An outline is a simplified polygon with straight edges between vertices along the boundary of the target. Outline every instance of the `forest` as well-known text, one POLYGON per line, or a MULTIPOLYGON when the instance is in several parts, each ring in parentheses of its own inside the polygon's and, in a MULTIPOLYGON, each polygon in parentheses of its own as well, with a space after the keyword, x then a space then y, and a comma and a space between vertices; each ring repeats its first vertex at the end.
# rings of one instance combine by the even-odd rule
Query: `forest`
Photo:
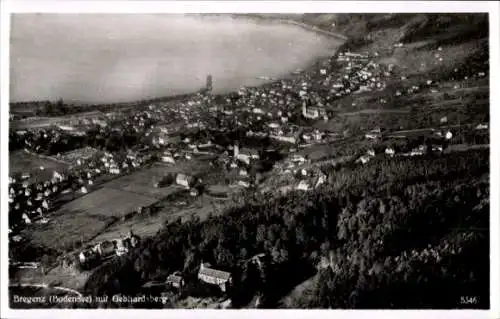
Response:
MULTIPOLYGON (((248 196, 245 205, 236 205, 221 216, 213 216, 202 222, 196 218, 184 223, 179 220, 165 225, 155 236, 144 240, 138 249, 97 269, 85 285, 86 293, 94 295, 138 294, 145 281, 160 279, 177 270, 182 271, 188 284, 183 295, 200 295, 200 288, 195 277, 201 261, 208 262, 220 269, 234 272, 235 284, 228 294, 236 308, 246 307, 252 298, 260 296, 260 307, 269 308, 280 307, 279 300, 298 284, 313 276, 319 276, 318 284, 308 290, 293 306, 299 308, 392 308, 397 309, 420 308, 489 308, 489 151, 467 151, 435 158, 424 157, 374 161, 364 166, 332 168, 330 181, 313 192, 293 192, 285 196, 253 194, 248 196), (259 253, 265 253, 270 260, 259 272, 246 260, 259 253), (463 296, 474 296, 475 304, 463 304, 463 296)), ((151 305, 134 305, 134 307, 146 307, 151 305)), ((110 302, 107 307, 117 307, 110 302)))

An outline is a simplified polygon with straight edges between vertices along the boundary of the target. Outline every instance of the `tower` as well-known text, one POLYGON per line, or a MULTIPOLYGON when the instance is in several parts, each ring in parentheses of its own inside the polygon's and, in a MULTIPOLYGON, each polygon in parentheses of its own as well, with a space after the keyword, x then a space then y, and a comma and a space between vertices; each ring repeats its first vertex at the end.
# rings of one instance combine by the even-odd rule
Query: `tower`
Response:
POLYGON ((307 117, 307 109, 306 102, 304 99, 302 106, 302 115, 305 117, 307 117))
POLYGON ((207 92, 211 92, 212 90, 212 75, 208 74, 210 75, 207 75, 206 82, 206 88, 207 92))

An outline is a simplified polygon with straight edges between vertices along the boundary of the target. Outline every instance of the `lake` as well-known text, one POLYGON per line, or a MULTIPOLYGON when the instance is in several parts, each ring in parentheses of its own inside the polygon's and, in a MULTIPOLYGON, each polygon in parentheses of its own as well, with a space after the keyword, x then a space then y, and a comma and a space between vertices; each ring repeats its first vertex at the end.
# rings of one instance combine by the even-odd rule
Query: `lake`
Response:
POLYGON ((264 83, 258 76, 279 77, 299 68, 303 68, 319 57, 332 54, 340 43, 336 39, 295 26, 276 23, 258 22, 248 19, 236 19, 226 16, 187 16, 180 14, 14 14, 12 18, 10 56, 10 98, 11 102, 62 99, 69 102, 99 103, 124 102, 190 92, 204 87, 207 74, 212 74, 214 91, 218 93, 235 90, 242 86, 249 86, 264 83))

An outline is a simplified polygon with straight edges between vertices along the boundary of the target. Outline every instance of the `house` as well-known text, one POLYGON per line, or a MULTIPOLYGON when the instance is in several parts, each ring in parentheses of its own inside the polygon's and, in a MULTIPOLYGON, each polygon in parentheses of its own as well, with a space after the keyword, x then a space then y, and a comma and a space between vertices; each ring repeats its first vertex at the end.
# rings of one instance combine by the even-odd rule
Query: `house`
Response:
POLYGON ((184 187, 189 189, 192 185, 194 182, 194 178, 182 173, 178 173, 175 180, 176 184, 184 187))
POLYGON ((320 175, 319 175, 314 187, 316 188, 325 183, 327 179, 327 176, 323 173, 321 171, 320 175))
POLYGON ((64 177, 63 175, 56 171, 54 171, 53 174, 52 179, 55 181, 59 182, 63 181, 64 177))
POLYGON ((274 135, 270 135, 270 138, 283 142, 294 144, 298 143, 297 142, 297 140, 295 136, 286 136, 274 135))
POLYGON ((175 163, 175 161, 171 153, 169 152, 165 152, 162 157, 161 160, 166 163, 176 164, 175 163))
POLYGON ((91 249, 87 249, 82 251, 81 251, 79 255, 78 256, 79 261, 81 265, 85 265, 94 262, 99 257, 96 252, 91 249))
POLYGON ((246 181, 242 180, 239 180, 237 184, 238 185, 243 187, 246 188, 250 187, 250 183, 246 181))
POLYGON ((425 145, 421 145, 417 148, 412 150, 410 154, 410 156, 417 156, 424 155, 427 150, 427 146, 425 145))
POLYGON ((116 246, 115 247, 115 253, 119 256, 123 255, 129 252, 129 249, 132 248, 132 244, 130 236, 125 238, 121 238, 115 241, 114 241, 116 246))
POLYGON ((488 129, 488 124, 479 124, 476 126, 476 130, 483 130, 488 129))
POLYGON ((387 147, 385 150, 385 154, 392 157, 393 156, 395 155, 395 152, 393 148, 387 147))
POLYGON ((241 151, 241 153, 238 145, 234 145, 233 150, 233 156, 234 158, 243 162, 249 165, 251 160, 254 159, 259 159, 260 157, 257 151, 256 151, 252 149, 247 149, 241 151))
POLYGON ((300 181, 296 188, 298 190, 308 191, 310 187, 308 182, 304 180, 300 181))
POLYGON ((232 277, 231 273, 219 270, 212 268, 210 264, 201 262, 200 269, 198 273, 198 279, 204 282, 211 284, 216 285, 224 292, 228 289, 232 281, 232 277))
POLYGON ((306 160, 307 159, 303 156, 298 154, 294 154, 291 158, 290 160, 293 162, 299 162, 304 163, 306 160))
POLYGON ((365 164, 370 161, 370 156, 366 155, 364 155, 357 159, 356 161, 357 163, 360 162, 363 164, 365 164))
POLYGON ((171 286, 175 288, 180 289, 184 287, 185 283, 185 282, 180 272, 178 271, 177 271, 172 274, 169 275, 166 280, 166 283, 171 286))
POLYGON ((432 151, 438 152, 442 152, 443 151, 443 147, 438 145, 437 146, 433 146, 432 149, 432 151))
POLYGON ((31 224, 32 221, 31 220, 26 213, 23 213, 22 217, 26 225, 27 224, 31 224))
POLYGON ((440 123, 447 123, 448 121, 448 120, 447 116, 445 116, 440 119, 440 123))
POLYGON ((445 137, 448 141, 449 140, 453 137, 453 134, 449 131, 447 131, 445 135, 445 137))
POLYGON ((96 253, 102 258, 105 258, 115 254, 115 245, 110 241, 103 241, 94 246, 92 250, 96 253))
POLYGON ((240 176, 244 176, 244 177, 248 176, 248 173, 246 169, 240 169, 239 174, 240 176))

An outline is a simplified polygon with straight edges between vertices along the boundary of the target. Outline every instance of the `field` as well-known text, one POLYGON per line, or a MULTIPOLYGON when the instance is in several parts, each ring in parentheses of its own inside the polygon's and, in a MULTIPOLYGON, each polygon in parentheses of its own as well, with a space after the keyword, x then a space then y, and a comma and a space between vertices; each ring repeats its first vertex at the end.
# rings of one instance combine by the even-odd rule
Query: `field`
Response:
POLYGON ((27 120, 23 120, 13 121, 9 124, 12 128, 21 130, 22 129, 44 128, 46 128, 56 124, 62 120, 60 118, 42 117, 32 117, 34 118, 30 118, 27 120))
POLYGON ((157 202, 157 199, 153 197, 149 197, 139 194, 131 192, 104 187, 79 198, 62 206, 58 213, 71 216, 79 212, 87 214, 90 216, 121 217, 128 213, 137 210, 139 206, 148 206, 157 202))
POLYGON ((311 161, 317 161, 326 158, 326 157, 334 155, 335 153, 333 145, 329 144, 318 144, 320 145, 315 145, 308 147, 302 149, 297 152, 298 155, 307 156, 308 156, 311 161))
POLYGON ((185 221, 192 217, 196 216, 203 220, 207 218, 211 212, 214 216, 222 212, 225 205, 224 202, 219 201, 208 196, 203 195, 196 198, 189 197, 184 201, 180 200, 176 201, 170 200, 160 201, 158 205, 161 207, 161 211, 151 216, 137 216, 129 220, 116 222, 99 235, 92 240, 92 242, 97 242, 105 240, 109 240, 117 238, 131 230, 140 237, 146 237, 154 235, 157 231, 161 229, 165 221, 172 221, 178 218, 185 221), (184 202, 182 205, 178 202, 184 202))
POLYGON ((84 243, 90 240, 100 232, 106 229, 107 226, 113 222, 113 218, 104 218, 97 216, 92 216, 81 211, 77 212, 73 211, 60 214, 51 218, 50 222, 46 224, 33 225, 25 229, 23 235, 30 239, 34 243, 41 246, 48 247, 61 251, 72 248, 74 244, 84 243))
MULTIPOLYGON (((176 191, 177 187, 169 187, 155 188, 154 185, 155 181, 159 181, 162 177, 171 172, 175 173, 179 172, 183 172, 182 165, 169 166, 160 164, 155 164, 149 167, 111 181, 102 186, 109 189, 121 190, 123 191, 150 197, 160 199, 169 195, 176 191)), ((188 169, 185 171, 190 174, 191 170, 188 169)))
POLYGON ((213 195, 219 196, 222 195, 226 196, 230 194, 235 190, 227 185, 219 184, 215 184, 217 185, 210 185, 207 189, 210 194, 213 195))
POLYGON ((44 181, 51 178, 54 171, 62 172, 67 169, 68 165, 58 161, 40 157, 35 155, 32 155, 23 151, 9 152, 9 173, 10 175, 18 173, 28 173, 33 176, 27 181, 34 182, 44 181), (44 170, 40 170, 40 166, 44 166, 44 170))
POLYGON ((85 160, 97 154, 98 150, 91 147, 84 147, 67 152, 61 155, 61 159, 71 164, 76 164, 76 163, 78 159, 85 160))
POLYGON ((30 239, 33 242, 39 245, 53 248, 60 251, 72 248, 74 244, 86 243, 104 231, 121 217, 129 213, 137 210, 139 206, 147 206, 155 203, 158 199, 130 192, 108 188, 101 188, 65 204, 55 213, 51 216, 49 224, 37 225, 32 225, 25 230, 23 235, 30 239))

